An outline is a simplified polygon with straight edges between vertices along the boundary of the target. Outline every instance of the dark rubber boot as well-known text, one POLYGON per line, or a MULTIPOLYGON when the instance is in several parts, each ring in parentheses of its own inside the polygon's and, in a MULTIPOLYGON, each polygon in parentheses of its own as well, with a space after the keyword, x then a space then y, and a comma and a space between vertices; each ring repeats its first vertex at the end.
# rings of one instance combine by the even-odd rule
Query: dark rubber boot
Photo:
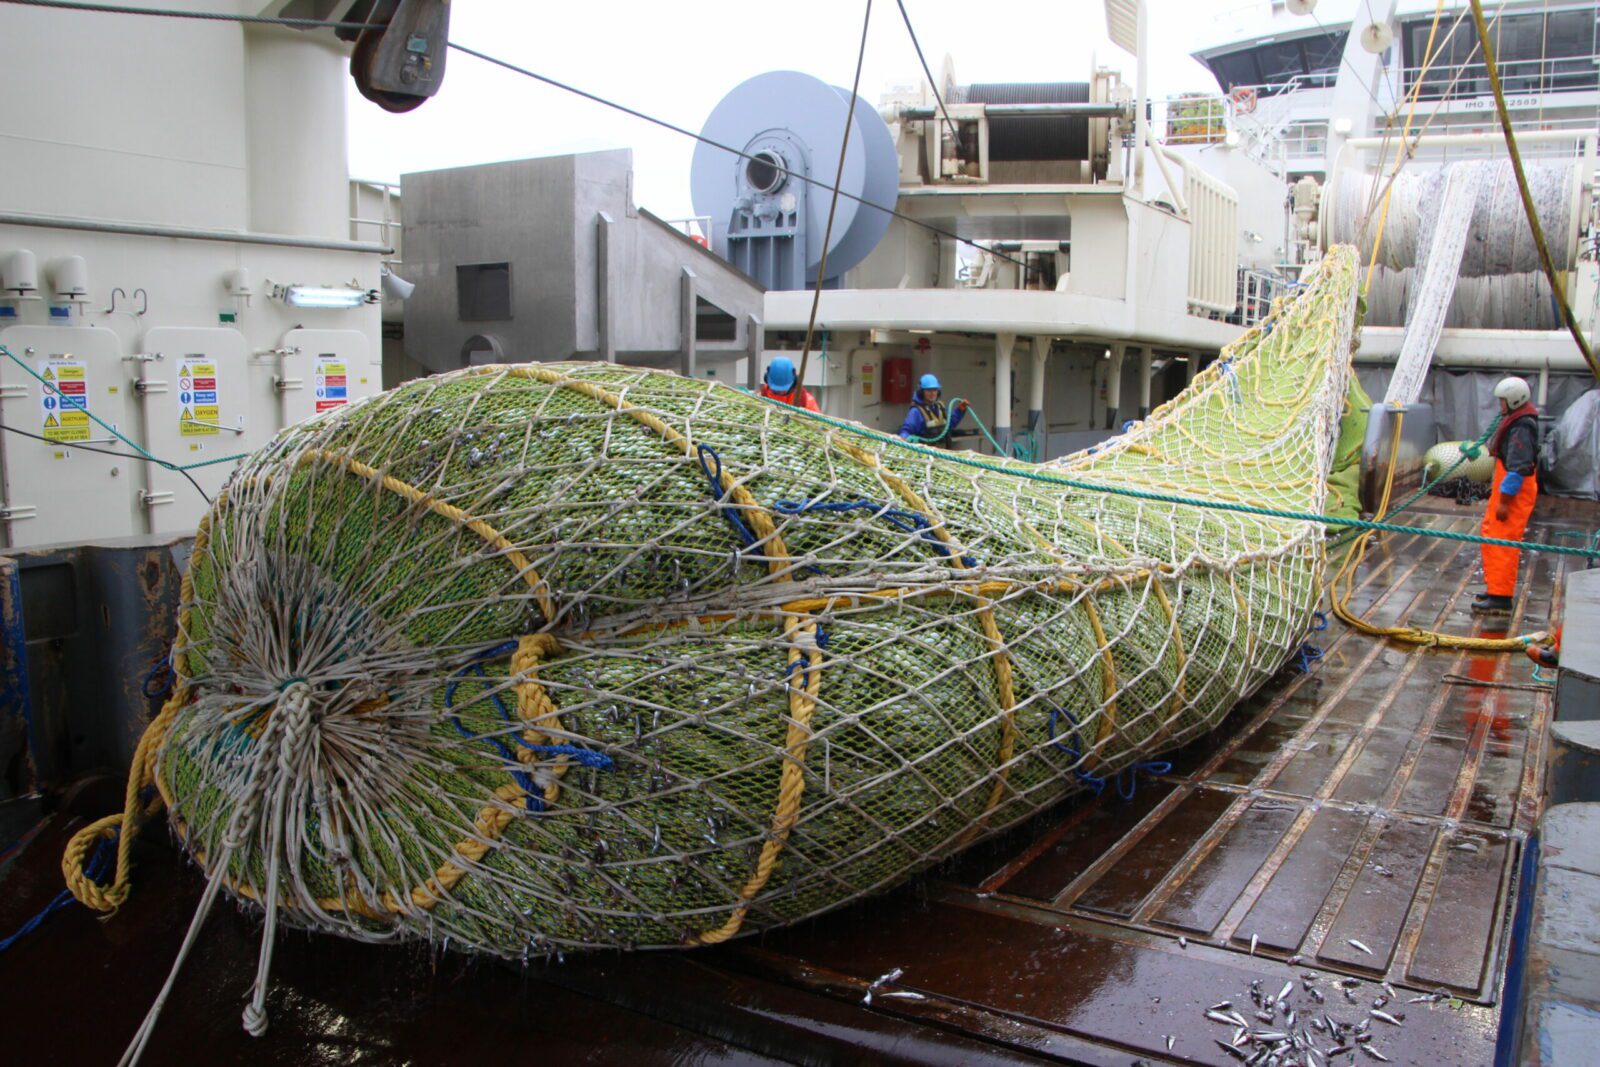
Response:
POLYGON ((1509 616, 1513 609, 1513 601, 1511 597, 1482 594, 1475 599, 1471 607, 1472 613, 1477 615, 1498 616, 1509 616))

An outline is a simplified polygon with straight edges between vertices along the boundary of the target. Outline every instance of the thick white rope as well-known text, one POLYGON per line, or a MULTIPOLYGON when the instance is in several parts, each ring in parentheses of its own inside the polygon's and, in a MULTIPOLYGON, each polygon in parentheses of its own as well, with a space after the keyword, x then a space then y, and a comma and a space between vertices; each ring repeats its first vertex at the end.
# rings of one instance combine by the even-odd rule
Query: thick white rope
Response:
POLYGON ((267 914, 254 995, 244 1014, 244 1027, 255 1037, 266 1030, 264 1003, 276 924, 279 858, 283 842, 284 799, 299 782, 295 772, 311 734, 311 687, 300 679, 287 683, 258 740, 241 793, 232 806, 229 829, 223 836, 220 849, 210 858, 212 873, 167 978, 121 1060, 118 1067, 136 1067, 183 966, 227 877, 231 858, 250 840, 256 829, 267 793, 272 793, 269 835, 272 841, 266 886, 267 914))
POLYGON ((1449 166, 1442 195, 1425 210, 1425 230, 1422 236, 1424 263, 1421 285, 1413 289, 1401 352, 1389 382, 1384 403, 1396 406, 1407 406, 1417 401, 1440 337, 1460 273, 1462 259, 1483 174, 1482 164, 1466 163, 1449 166))

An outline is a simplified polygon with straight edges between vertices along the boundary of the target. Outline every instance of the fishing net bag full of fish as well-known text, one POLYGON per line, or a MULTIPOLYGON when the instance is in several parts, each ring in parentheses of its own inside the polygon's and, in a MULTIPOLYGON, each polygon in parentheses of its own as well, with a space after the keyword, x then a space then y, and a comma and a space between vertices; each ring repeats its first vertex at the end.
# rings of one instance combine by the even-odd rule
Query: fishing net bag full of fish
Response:
POLYGON ((365 939, 431 938, 510 958, 583 948, 692 946, 793 922, 887 888, 971 843, 1208 731, 1298 649, 1320 591, 1322 524, 1274 513, 1321 514, 1346 387, 1355 298, 1353 254, 1337 249, 1263 327, 1248 332, 1180 396, 1098 451, 1045 466, 929 449, 702 381, 601 363, 484 367, 421 380, 292 428, 242 465, 198 530, 173 658, 177 690, 148 731, 130 778, 128 811, 86 829, 65 861, 70 880, 89 903, 110 908, 126 897, 130 831, 164 805, 172 827, 218 889, 258 902, 274 922, 365 939), (119 866, 108 887, 82 875, 89 848, 121 830, 119 866))

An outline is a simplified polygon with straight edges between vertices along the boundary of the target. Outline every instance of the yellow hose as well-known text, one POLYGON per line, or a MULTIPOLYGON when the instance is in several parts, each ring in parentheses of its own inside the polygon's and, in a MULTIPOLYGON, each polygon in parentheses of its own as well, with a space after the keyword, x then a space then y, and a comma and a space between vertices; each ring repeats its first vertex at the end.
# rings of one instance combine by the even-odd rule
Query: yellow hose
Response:
MULTIPOLYGON (((1370 540, 1376 531, 1367 530, 1352 543, 1339 569, 1328 585, 1332 610, 1341 621, 1359 632, 1417 646, 1499 652, 1519 650, 1540 635, 1510 638, 1481 638, 1446 634, 1409 626, 1391 627, 1372 623, 1350 611, 1349 601, 1354 591, 1356 570, 1364 559, 1370 540)), ((1404 412, 1394 409, 1395 422, 1383 492, 1375 514, 1384 516, 1388 507, 1395 478, 1404 412)))

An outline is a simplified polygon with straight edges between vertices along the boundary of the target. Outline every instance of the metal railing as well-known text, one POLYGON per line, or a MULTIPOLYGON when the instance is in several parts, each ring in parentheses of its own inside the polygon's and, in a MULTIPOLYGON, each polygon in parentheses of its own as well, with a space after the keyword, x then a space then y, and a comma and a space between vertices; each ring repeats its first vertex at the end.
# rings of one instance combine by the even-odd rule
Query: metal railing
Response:
POLYGON ((1164 142, 1169 145, 1198 145, 1223 143, 1228 129, 1228 107, 1221 96, 1200 94, 1181 94, 1160 102, 1165 114, 1154 128, 1165 131, 1164 142))
MULTIPOLYGON (((1600 90, 1600 54, 1528 60, 1496 61, 1503 90, 1508 97, 1538 93, 1558 93, 1600 90)), ((1424 74, 1421 67, 1404 67, 1401 72, 1405 92, 1409 92, 1419 77, 1423 80, 1418 99, 1432 101, 1454 101, 1493 96, 1486 65, 1480 62, 1461 65, 1435 65, 1424 74)), ((1558 101, 1546 106, 1560 106, 1558 101)))
POLYGON ((1329 130, 1329 122, 1321 120, 1296 120, 1287 124, 1280 135, 1279 139, 1287 156, 1292 158, 1321 157, 1326 155, 1329 130))
POLYGON ((355 241, 372 240, 398 250, 403 225, 398 214, 400 186, 394 183, 354 179, 349 182, 350 228, 350 239, 355 241), (376 190, 380 193, 379 218, 363 217, 362 197, 364 189, 376 190))
POLYGON ((1257 270, 1240 269, 1238 273, 1237 294, 1238 303, 1234 314, 1227 317, 1229 321, 1247 327, 1255 326, 1268 315, 1280 291, 1289 284, 1285 278, 1257 270))
POLYGON ((713 235, 713 221, 711 216, 692 216, 683 218, 669 219, 662 219, 665 223, 691 239, 710 248, 713 235))
POLYGON ((1303 90, 1322 89, 1330 89, 1334 87, 1339 74, 1338 69, 1293 75, 1285 80, 1251 85, 1233 85, 1230 95, 1246 92, 1253 94, 1257 99, 1283 95, 1303 90))
MULTIPOLYGON (((1165 129, 1167 144, 1194 144, 1221 143, 1228 129, 1235 129, 1242 138, 1255 137, 1269 139, 1295 123, 1320 121, 1325 130, 1327 121, 1299 119, 1295 116, 1308 106, 1303 99, 1289 99, 1295 88, 1271 97, 1190 93, 1181 94, 1154 102, 1156 129, 1165 129)), ((1307 90, 1324 88, 1320 85, 1307 84, 1298 87, 1307 90)), ((1241 87, 1250 91, 1259 87, 1241 87)))

